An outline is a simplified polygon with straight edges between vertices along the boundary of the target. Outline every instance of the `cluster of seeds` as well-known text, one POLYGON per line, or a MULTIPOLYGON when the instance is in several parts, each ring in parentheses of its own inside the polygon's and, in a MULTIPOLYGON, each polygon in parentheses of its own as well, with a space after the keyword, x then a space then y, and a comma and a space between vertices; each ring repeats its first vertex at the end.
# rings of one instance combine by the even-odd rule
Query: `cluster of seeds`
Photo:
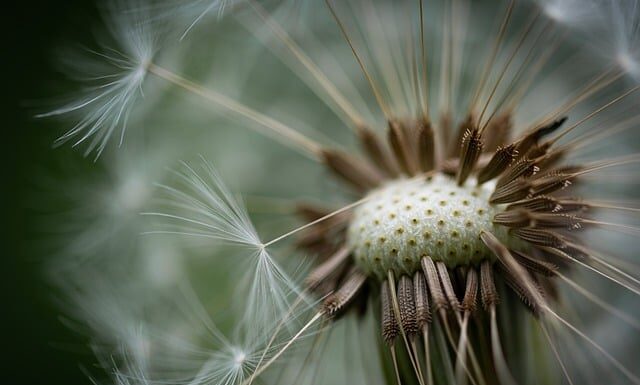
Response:
POLYGON ((476 265, 485 259, 494 260, 493 255, 480 239, 481 232, 493 232, 503 243, 512 244, 504 227, 495 225, 492 221, 495 215, 502 211, 499 205, 491 205, 487 202, 493 190, 490 184, 478 186, 475 180, 468 180, 463 186, 459 186, 449 177, 439 173, 423 178, 393 181, 371 192, 366 202, 355 209, 348 231, 348 243, 352 250, 357 266, 367 273, 386 278, 388 270, 410 274, 420 269, 420 260, 427 256, 436 261, 441 261, 451 268, 462 265, 476 265))
MULTIPOLYGON (((479 129, 476 118, 470 114, 460 125, 449 149, 436 149, 437 132, 446 132, 444 126, 435 131, 426 119, 389 121, 386 143, 368 128, 360 127, 359 137, 368 159, 363 161, 341 151, 323 150, 322 155, 327 168, 365 196, 352 212, 333 215, 308 209, 302 213, 310 220, 324 218, 301 239, 301 245, 317 252, 322 262, 309 274, 308 288, 325 297, 321 313, 336 319, 351 309, 362 309, 368 296, 379 294, 382 336, 394 355, 396 340, 404 340, 416 377, 421 378, 417 352, 410 349, 411 342, 420 340, 428 346, 428 336, 435 321, 448 331, 449 344, 456 346, 454 339, 480 338, 467 329, 468 320, 481 304, 495 325, 500 288, 509 287, 537 318, 548 310, 548 299, 554 298, 556 269, 568 260, 584 257, 584 251, 572 235, 586 224, 597 223, 582 215, 589 207, 582 201, 560 195, 579 175, 599 166, 560 166, 566 150, 552 147, 558 138, 546 138, 561 128, 567 118, 559 117, 527 130, 516 140, 511 139, 512 119, 506 115, 479 129), (370 290, 371 285, 378 286, 379 290, 370 290)), ((499 347, 493 347, 492 365, 505 365, 499 347)), ((486 368, 480 372, 466 375, 480 379, 493 369, 486 368)), ((487 318, 477 318, 478 330, 488 328, 487 318)), ((498 341, 497 329, 492 329, 493 339, 498 341)))

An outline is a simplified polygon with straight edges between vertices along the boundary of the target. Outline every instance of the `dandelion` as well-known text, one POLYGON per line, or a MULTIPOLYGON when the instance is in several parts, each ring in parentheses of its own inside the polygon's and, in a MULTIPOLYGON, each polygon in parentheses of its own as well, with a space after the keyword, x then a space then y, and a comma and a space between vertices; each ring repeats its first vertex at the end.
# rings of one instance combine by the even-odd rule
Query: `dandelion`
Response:
POLYGON ((75 100, 57 109, 37 116, 44 117, 60 115, 74 115, 79 116, 77 123, 66 133, 58 139, 57 143, 72 141, 74 146, 87 143, 86 155, 95 150, 99 156, 114 133, 120 131, 120 143, 122 143, 131 110, 136 101, 142 96, 142 88, 147 72, 146 66, 152 59, 156 49, 156 34, 141 22, 139 14, 123 14, 121 8, 114 5, 106 11, 109 15, 118 14, 118 17, 105 17, 112 22, 109 26, 110 33, 119 46, 115 47, 104 42, 101 50, 85 49, 87 55, 80 55, 75 51, 65 58, 65 63, 72 77, 87 84, 83 93, 75 100))
MULTIPOLYGON (((205 325, 205 337, 190 329, 130 312, 149 328, 150 346, 144 361, 153 363, 117 371, 116 379, 182 384, 324 383, 437 384, 579 383, 606 376, 620 383, 640 383, 637 370, 611 348, 611 335, 630 328, 634 342, 640 329, 637 319, 597 291, 593 281, 600 278, 634 304, 640 294, 640 281, 634 253, 638 207, 626 185, 637 182, 636 164, 640 161, 632 131, 638 126, 635 62, 638 7, 588 3, 588 9, 576 9, 575 2, 497 3, 403 1, 394 3, 358 0, 315 4, 305 34, 287 26, 300 24, 288 4, 272 7, 250 0, 234 17, 308 87, 318 107, 282 114, 271 108, 285 92, 271 88, 263 111, 218 89, 203 85, 150 59, 144 63, 145 76, 154 76, 216 108, 253 130, 308 158, 325 171, 322 183, 341 182, 343 207, 329 207, 293 202, 291 211, 306 223, 264 241, 247 210, 223 183, 219 173, 202 158, 198 166, 186 162, 158 186, 159 209, 144 212, 156 225, 142 239, 170 236, 200 239, 238 251, 240 258, 226 249, 213 259, 213 273, 240 271, 243 279, 221 279, 213 291, 224 297, 210 306, 188 294, 184 313, 205 325), (615 51, 603 55, 573 39, 580 13, 624 21, 608 39, 615 51), (604 318, 620 321, 620 329, 601 339, 587 331, 578 311, 581 297, 593 305, 604 318), (318 131, 329 130, 327 121, 345 126, 332 140, 298 130, 298 123, 319 124, 318 131), (234 343, 208 318, 209 311, 222 318, 230 306, 234 327, 234 343), (291 241, 301 258, 281 258, 291 241), (337 136, 347 134, 358 143, 359 151, 337 136), (357 365, 350 351, 363 355, 357 365), (211 342, 219 345, 213 350, 201 346, 211 342), (336 116, 326 121, 327 110, 336 116)), ((103 120, 89 113, 94 133, 107 119, 121 119, 117 111, 100 109, 103 120)), ((201 270, 178 280, 210 280, 201 270)), ((153 309, 174 303, 159 299, 153 309)), ((222 8, 225 2, 210 2, 208 7, 222 8)), ((188 28, 203 22, 201 13, 188 28)), ((289 75, 281 83, 299 81, 289 75)), ((271 179, 279 175, 260 169, 271 179)), ((195 38, 183 31, 182 40, 195 38)), ((117 358, 132 363, 124 353, 117 358)), ((109 127, 99 138, 108 139, 109 127)), ((95 300, 98 307, 111 301, 95 300)), ((293 188, 300 182, 292 175, 293 188)))
POLYGON ((158 230, 151 233, 177 233, 190 236, 212 238, 219 241, 239 244, 247 249, 249 259, 253 261, 250 267, 251 278, 248 307, 253 309, 251 324, 258 328, 271 323, 280 315, 286 313, 291 305, 289 300, 292 295, 303 295, 297 285, 279 266, 273 259, 260 239, 243 206, 238 203, 224 185, 215 169, 208 162, 203 162, 202 167, 205 174, 203 175, 187 164, 183 164, 185 171, 177 173, 178 178, 192 191, 188 192, 164 185, 159 186, 168 193, 167 203, 176 211, 185 213, 181 215, 159 212, 149 212, 144 214, 176 221, 175 225, 164 222, 177 230, 158 230))

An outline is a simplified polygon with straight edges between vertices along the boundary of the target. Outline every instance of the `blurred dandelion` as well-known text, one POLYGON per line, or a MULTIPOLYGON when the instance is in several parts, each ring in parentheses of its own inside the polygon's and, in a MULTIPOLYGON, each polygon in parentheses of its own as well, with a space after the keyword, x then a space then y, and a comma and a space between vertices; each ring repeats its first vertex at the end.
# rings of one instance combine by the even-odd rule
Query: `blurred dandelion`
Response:
MULTIPOLYGON (((408 1, 389 2, 365 0, 272 3, 249 0, 132 4, 111 15, 118 50, 107 48, 95 56, 116 69, 86 79, 97 84, 75 102, 44 115, 81 114, 78 122, 61 140, 89 141, 88 152, 126 158, 122 150, 108 151, 107 142, 115 130, 125 131, 128 116, 149 76, 176 88, 141 118, 160 126, 147 134, 164 138, 146 148, 153 156, 134 152, 137 162, 149 158, 175 164, 210 142, 202 130, 185 128, 212 107, 232 123, 242 125, 285 148, 265 144, 229 149, 237 130, 215 132, 210 151, 195 162, 182 162, 178 170, 153 171, 154 188, 148 174, 128 179, 111 193, 124 209, 96 221, 127 222, 125 234, 116 234, 81 251, 104 256, 73 265, 60 274, 62 287, 69 293, 72 312, 92 337, 99 362, 118 384, 211 384, 294 383, 441 384, 640 383, 636 362, 639 323, 640 269, 635 255, 639 207, 634 187, 638 182, 638 30, 640 11, 636 0, 614 2, 549 0, 532 2, 408 1), (254 165, 244 181, 265 194, 275 182, 288 183, 284 199, 247 195, 251 213, 205 158, 223 152, 216 164, 235 174, 245 160, 258 153, 266 163, 254 165), (185 54, 181 73, 155 53, 170 50, 208 51, 213 30, 231 41, 230 47, 210 54, 227 63, 205 84, 201 61, 185 54), (315 182, 326 187, 314 195, 327 204, 311 204, 300 198, 315 182), (242 85, 224 87, 224 80, 247 70, 242 85), (188 94, 201 103, 187 112, 179 95, 188 94), (241 47, 256 42, 265 46, 252 58, 241 47), (282 214, 305 221, 283 230, 282 214), (129 248, 102 248, 133 237, 129 248), (166 31, 160 51, 154 29, 166 31), (204 244, 204 259, 190 247, 204 244), (297 174, 282 171, 294 164, 297 174)), ((75 234, 84 240, 100 231, 75 234)))
POLYGON ((105 42, 99 50, 85 49, 86 56, 73 53, 63 59, 70 76, 85 84, 85 90, 77 99, 55 110, 37 116, 42 117, 61 115, 78 115, 77 123, 66 133, 57 140, 58 143, 73 141, 74 146, 87 143, 86 155, 95 150, 99 157, 114 132, 120 132, 120 143, 122 143, 131 109, 138 99, 143 95, 142 88, 147 72, 147 66, 151 61, 155 52, 158 38, 156 31, 151 30, 140 13, 125 13, 122 8, 115 5, 108 10, 109 30, 112 38, 118 46, 113 46, 111 42, 105 42))

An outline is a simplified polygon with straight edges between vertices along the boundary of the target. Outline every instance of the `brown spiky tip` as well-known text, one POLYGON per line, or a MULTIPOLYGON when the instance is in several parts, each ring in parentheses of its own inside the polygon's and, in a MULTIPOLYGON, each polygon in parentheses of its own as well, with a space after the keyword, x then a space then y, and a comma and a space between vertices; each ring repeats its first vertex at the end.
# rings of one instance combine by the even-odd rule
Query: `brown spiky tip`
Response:
POLYGON ((491 152, 497 151, 501 147, 505 147, 510 139, 513 126, 513 117, 509 112, 498 115, 495 119, 491 119, 485 130, 484 137, 485 146, 484 150, 491 152))
POLYGON ((518 228, 521 227, 526 227, 530 225, 530 216, 526 210, 509 210, 511 211, 506 211, 496 214, 493 219, 493 223, 505 226, 518 228))
POLYGON ((309 288, 313 289, 320 285, 324 281, 330 277, 338 274, 347 263, 351 254, 349 247, 343 246, 334 253, 326 260, 311 271, 307 277, 306 283, 309 288))
POLYGON ((489 202, 493 204, 502 204, 515 202, 529 197, 531 193, 530 183, 522 179, 517 179, 503 186, 497 187, 489 198, 489 202))
POLYGON ((561 237, 552 231, 539 229, 527 228, 515 228, 510 230, 510 233, 518 237, 523 240, 528 242, 534 245, 543 247, 562 248, 565 246, 565 243, 561 237))
POLYGON ((388 123, 388 141, 398 164, 401 170, 407 175, 411 176, 416 174, 418 170, 415 161, 415 155, 412 146, 411 138, 409 135, 409 131, 405 123, 391 119, 388 123))
POLYGON ((413 284, 412 279, 405 275, 402 275, 399 280, 397 287, 397 295, 401 326, 405 334, 411 337, 417 334, 419 330, 417 320, 417 313, 415 301, 413 284))
POLYGON ((425 276, 434 307, 434 311, 438 311, 442 309, 446 309, 450 306, 440 283, 440 280, 438 276, 438 271, 435 264, 431 258, 426 256, 421 259, 421 266, 425 276))
POLYGON ((488 232, 483 232, 480 236, 482 240, 492 253, 496 256, 499 263, 497 265, 501 272, 501 275, 507 283, 536 314, 540 313, 545 307, 545 303, 540 289, 532 277, 527 271, 513 256, 510 250, 504 245, 492 234, 488 232))
POLYGON ((473 268, 469 268, 466 275, 465 293, 462 302, 461 307, 465 312, 472 313, 476 310, 477 297, 478 289, 478 276, 477 271, 473 268))
POLYGON ((522 302, 535 316, 539 315, 544 307, 542 298, 542 291, 538 284, 533 281, 529 276, 525 278, 521 275, 517 275, 504 266, 505 265, 497 265, 497 269, 500 274, 500 276, 504 281, 513 291, 519 297, 522 302), (523 279, 529 280, 534 288, 535 293, 524 285, 523 279))
POLYGON ((419 164, 422 171, 432 171, 435 167, 435 138, 433 129, 430 122, 424 119, 419 121, 418 132, 418 150, 419 164))
POLYGON ((514 203, 511 204, 505 209, 510 210, 517 210, 522 209, 535 212, 557 212, 561 210, 563 206, 554 198, 549 196, 541 195, 529 199, 514 203))
POLYGON ((377 134, 367 127, 362 126, 358 130, 357 134, 363 149, 368 157, 380 170, 388 176, 394 177, 398 175, 398 170, 393 161, 384 143, 377 134))
POLYGON ((381 329, 383 340, 389 345, 393 345, 394 342, 399 333, 399 327, 394 313, 392 301, 391 292, 388 281, 384 281, 381 285, 381 292, 380 296, 381 304, 381 329))
POLYGON ((325 149, 321 152, 322 159, 325 164, 334 174, 350 184, 359 191, 367 191, 379 185, 384 179, 376 170, 357 159, 341 151, 325 149))
POLYGON ((513 161, 517 154, 516 146, 512 144, 505 147, 499 147, 496 151, 487 165, 481 169, 478 175, 478 183, 481 184, 497 177, 504 172, 513 161))
POLYGON ((309 222, 314 221, 331 213, 331 210, 314 204, 303 202, 298 202, 295 207, 295 214, 300 217, 309 222))
POLYGON ((549 277, 553 277, 557 274, 558 266, 552 263, 535 258, 521 251, 511 250, 512 254, 517 261, 529 271, 549 277))
POLYGON ((348 304, 352 301, 362 288, 366 281, 367 277, 365 274, 356 268, 352 268, 345 279, 341 284, 337 291, 326 298, 323 304, 323 313, 331 317, 338 315, 345 307, 348 304))
POLYGON ((560 172, 553 172, 539 178, 532 182, 531 191, 533 195, 544 195, 552 193, 556 191, 564 189, 568 187, 572 184, 571 180, 573 177, 573 175, 560 172))
POLYGON ((562 126, 566 121, 568 117, 565 116, 538 127, 531 131, 521 139, 518 147, 519 153, 523 156, 528 154, 530 150, 538 145, 541 138, 554 132, 562 126))
POLYGON ((442 286, 444 293, 450 309, 457 311, 461 309, 460 303, 456 295, 447 266, 443 262, 440 261, 436 262, 436 266, 440 283, 442 286))
POLYGON ((553 143, 548 141, 541 144, 532 146, 527 153, 526 156, 532 159, 542 160, 549 154, 549 150, 550 150, 553 143))
POLYGON ((552 212, 561 213, 580 212, 589 210, 591 207, 590 203, 585 202, 578 198, 566 198, 558 201, 558 208, 552 212))
POLYGON ((536 165, 534 159, 522 158, 516 162, 511 165, 498 180, 496 185, 499 187, 503 186, 521 177, 530 177, 540 170, 536 165))
POLYGON ((547 124, 542 126, 534 131, 537 136, 538 140, 543 137, 548 135, 554 132, 562 126, 567 120, 569 116, 565 116, 558 118, 547 124))
POLYGON ((482 304, 484 309, 487 310, 496 305, 499 301, 499 297, 495 286, 494 277, 493 267, 491 262, 487 261, 483 261, 480 266, 480 288, 481 298, 482 304))
POLYGON ((548 229, 559 228, 570 230, 576 230, 581 228, 584 221, 583 219, 572 214, 568 214, 562 213, 558 214, 552 213, 540 213, 532 215, 533 222, 532 223, 532 227, 548 229))
POLYGON ((456 178, 458 185, 463 185, 466 180, 474 168, 482 151, 483 145, 480 132, 476 129, 467 129, 462 140, 460 155, 460 164, 458 169, 457 178, 456 178))
POLYGON ((463 121, 461 121, 457 128, 451 132, 455 132, 455 138, 448 141, 449 147, 447 150, 447 154, 449 158, 454 158, 459 156, 460 152, 460 146, 466 134, 467 130, 471 130, 475 127, 474 122, 476 121, 476 117, 472 114, 468 114, 463 121))
POLYGON ((414 295, 416 310, 416 322, 419 329, 422 330, 431 320, 431 316, 429 304, 427 283, 422 271, 416 271, 413 279, 414 295))

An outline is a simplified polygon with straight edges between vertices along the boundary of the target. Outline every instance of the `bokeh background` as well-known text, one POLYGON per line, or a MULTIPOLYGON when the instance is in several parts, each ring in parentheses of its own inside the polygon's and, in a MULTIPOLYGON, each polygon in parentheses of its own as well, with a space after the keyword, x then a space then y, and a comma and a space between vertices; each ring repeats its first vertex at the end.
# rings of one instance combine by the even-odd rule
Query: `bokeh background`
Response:
POLYGON ((81 365, 90 366, 93 360, 81 336, 73 332, 66 326, 57 302, 59 296, 46 278, 46 250, 42 250, 39 241, 45 234, 41 219, 59 209, 47 203, 38 191, 37 175, 47 172, 52 178, 56 178, 56 168, 51 160, 92 163, 67 147, 52 149, 52 141, 61 133, 55 122, 38 120, 33 118, 43 100, 60 91, 62 76, 52 59, 57 49, 68 39, 76 39, 91 33, 98 14, 94 1, 68 0, 63 2, 36 0, 25 2, 14 2, 3 10, 2 35, 2 98, 3 166, 2 191, 3 195, 2 244, 2 299, 0 322, 2 326, 2 382, 6 384, 88 384, 89 380, 81 369, 81 365))

